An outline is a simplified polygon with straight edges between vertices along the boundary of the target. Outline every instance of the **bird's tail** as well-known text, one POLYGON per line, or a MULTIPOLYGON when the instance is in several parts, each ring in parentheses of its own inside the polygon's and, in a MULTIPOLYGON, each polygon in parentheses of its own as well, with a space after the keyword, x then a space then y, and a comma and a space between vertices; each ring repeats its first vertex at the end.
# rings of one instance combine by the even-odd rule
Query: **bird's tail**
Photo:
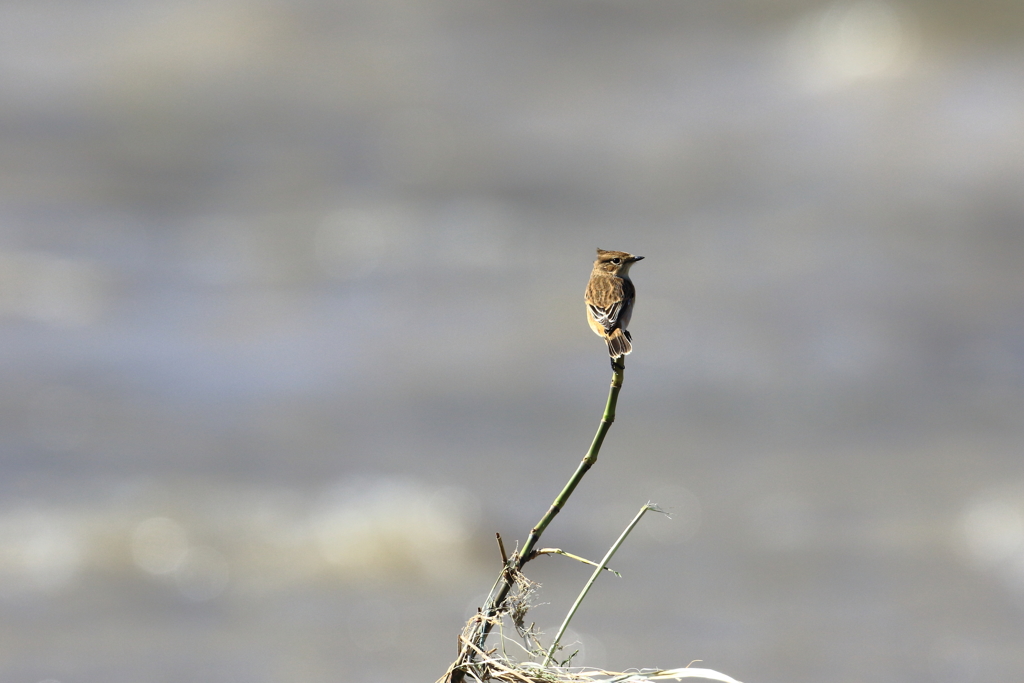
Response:
POLYGON ((630 337, 628 333, 620 328, 616 328, 606 338, 609 354, 613 360, 630 353, 632 349, 630 337))

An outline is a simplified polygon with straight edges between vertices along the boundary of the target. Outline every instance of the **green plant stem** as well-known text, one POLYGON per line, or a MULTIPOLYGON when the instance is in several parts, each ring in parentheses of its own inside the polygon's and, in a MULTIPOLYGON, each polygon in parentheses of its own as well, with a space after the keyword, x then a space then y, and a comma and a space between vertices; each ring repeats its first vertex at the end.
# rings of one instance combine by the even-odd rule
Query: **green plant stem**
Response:
POLYGON ((577 610, 598 577, 629 534, 647 511, 658 509, 649 503, 644 505, 610 548, 597 566, 570 609, 562 623, 549 650, 541 666, 547 666, 550 662, 559 645, 560 641, 577 610))
MULTIPOLYGON (((583 477, 596 462, 606 434, 615 419, 617 401, 624 377, 624 356, 612 361, 613 375, 603 415, 594 438, 588 451, 574 473, 545 514, 532 530, 522 548, 510 558, 480 611, 481 619, 475 633, 468 640, 481 650, 492 627, 491 619, 496 615, 512 586, 510 569, 518 570, 527 562, 536 556, 534 550, 541 536, 556 515, 560 512, 583 477)), ((473 659, 471 648, 462 648, 457 665, 465 664, 473 659)), ((462 670, 455 668, 450 679, 452 683, 459 683, 463 678, 462 670)))
POLYGON ((585 474, 596 462, 606 434, 614 421, 618 395, 622 385, 624 370, 623 358, 619 358, 619 365, 613 365, 614 371, 604 413, 596 434, 586 455, 580 463, 576 471, 556 498, 547 512, 531 531, 524 546, 516 555, 517 566, 521 567, 524 562, 532 558, 532 552, 541 535, 565 504, 585 474))

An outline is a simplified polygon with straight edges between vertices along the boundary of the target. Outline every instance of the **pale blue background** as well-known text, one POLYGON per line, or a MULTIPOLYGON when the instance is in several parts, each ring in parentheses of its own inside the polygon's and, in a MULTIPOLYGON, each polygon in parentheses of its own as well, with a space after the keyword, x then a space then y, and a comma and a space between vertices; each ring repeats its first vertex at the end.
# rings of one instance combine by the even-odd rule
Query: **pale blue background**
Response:
MULTIPOLYGON (((903 3, 740 0, 361 0, 51 1, 0 1, 0 682, 71 683, 435 681, 455 654, 455 635, 498 571, 495 530, 511 545, 524 538, 583 454, 596 427, 610 374, 602 345, 586 327, 581 298, 595 247, 638 253, 634 348, 616 422, 597 465, 543 542, 596 559, 648 499, 676 510, 676 520, 648 519, 613 562, 624 578, 603 577, 573 623, 584 643, 580 662, 614 667, 683 666, 695 659, 748 683, 957 683, 1024 680, 1024 5, 1014 1, 913 0, 903 3)), ((556 624, 589 573, 583 565, 548 557, 528 566, 543 588, 533 617, 543 629, 556 624)))

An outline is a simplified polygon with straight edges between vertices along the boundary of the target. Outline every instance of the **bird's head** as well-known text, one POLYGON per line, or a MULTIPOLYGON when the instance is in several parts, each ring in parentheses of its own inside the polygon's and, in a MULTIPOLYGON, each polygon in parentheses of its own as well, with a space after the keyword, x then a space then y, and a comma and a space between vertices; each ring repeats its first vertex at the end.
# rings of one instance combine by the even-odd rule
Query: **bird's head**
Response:
POLYGON ((626 276, 632 264, 644 258, 643 256, 636 256, 626 252, 618 251, 606 251, 601 249, 597 249, 597 258, 594 265, 594 270, 622 277, 626 276))

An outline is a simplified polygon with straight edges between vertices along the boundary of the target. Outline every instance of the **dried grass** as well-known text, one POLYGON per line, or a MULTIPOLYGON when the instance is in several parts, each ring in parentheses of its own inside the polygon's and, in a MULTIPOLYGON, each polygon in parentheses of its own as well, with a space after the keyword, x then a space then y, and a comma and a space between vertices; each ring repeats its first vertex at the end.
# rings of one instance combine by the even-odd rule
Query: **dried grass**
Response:
POLYGON ((514 571, 510 577, 513 587, 496 616, 489 620, 501 644, 484 652, 471 640, 484 618, 480 613, 469 620, 459 638, 459 652, 470 651, 476 656, 460 665, 458 661, 452 664, 437 683, 449 682, 456 667, 464 674, 463 680, 478 683, 491 681, 501 683, 641 683, 647 681, 665 681, 695 678, 720 681, 720 683, 741 683, 730 677, 712 669, 686 667, 673 669, 659 669, 649 668, 618 672, 591 667, 570 666, 572 655, 559 665, 543 665, 537 662, 546 659, 546 650, 541 644, 533 624, 525 624, 525 615, 531 606, 530 601, 540 586, 525 577, 521 572, 514 571), (523 644, 505 635, 502 615, 509 615, 523 644), (512 658, 506 651, 513 646, 526 657, 522 661, 512 658))

